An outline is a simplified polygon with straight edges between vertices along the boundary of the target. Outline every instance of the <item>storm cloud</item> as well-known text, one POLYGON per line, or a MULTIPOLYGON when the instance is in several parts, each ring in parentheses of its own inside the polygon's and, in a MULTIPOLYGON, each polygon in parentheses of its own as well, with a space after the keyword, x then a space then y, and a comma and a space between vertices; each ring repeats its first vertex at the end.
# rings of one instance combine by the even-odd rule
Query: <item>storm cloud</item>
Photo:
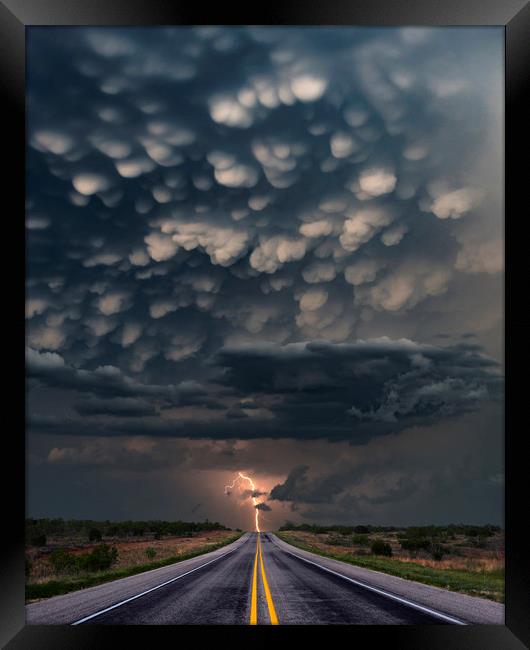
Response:
MULTIPOLYGON (((99 439, 94 455, 81 451, 83 462, 109 460, 114 438, 148 439, 164 444, 257 444, 267 440, 367 445, 417 427, 432 427, 438 437, 466 417, 503 404, 502 349, 502 29, 213 27, 99 28, 30 28, 28 39, 27 101, 28 121, 26 221, 27 235, 27 418, 29 434, 51 442, 47 461, 57 467, 74 462, 76 444, 61 445, 57 439, 76 438, 84 451, 99 439)), ((355 499, 340 493, 337 475, 316 486, 310 458, 304 470, 294 461, 270 495, 279 502, 323 504, 327 497, 340 509, 369 508, 413 489, 412 483, 397 475, 383 489, 355 499)), ((234 450, 222 458, 231 472, 234 450)))

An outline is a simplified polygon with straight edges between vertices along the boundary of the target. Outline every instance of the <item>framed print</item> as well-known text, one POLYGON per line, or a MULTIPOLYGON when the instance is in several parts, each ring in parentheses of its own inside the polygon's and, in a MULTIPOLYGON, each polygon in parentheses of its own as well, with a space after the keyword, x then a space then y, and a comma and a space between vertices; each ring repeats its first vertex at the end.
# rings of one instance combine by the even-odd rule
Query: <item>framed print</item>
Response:
POLYGON ((5 429, 6 456, 14 468, 3 490, 19 508, 4 533, 2 639, 7 648, 100 647, 132 634, 137 642, 184 634, 231 643, 299 642, 300 634, 323 640, 345 633, 408 648, 521 648, 529 645, 529 574, 525 536, 524 405, 528 325, 524 288, 524 237, 516 201, 525 186, 523 118, 530 11, 525 2, 473 4, 343 2, 234 16, 227 10, 209 15, 161 3, 4 2, 0 7, 3 86, 12 146, 6 146, 13 209, 4 211, 20 252, 5 279, 16 296, 5 307, 24 304, 24 329, 17 326, 10 349, 24 336, 23 403, 13 400, 14 426, 5 429), (24 194, 24 227, 17 217, 24 194))

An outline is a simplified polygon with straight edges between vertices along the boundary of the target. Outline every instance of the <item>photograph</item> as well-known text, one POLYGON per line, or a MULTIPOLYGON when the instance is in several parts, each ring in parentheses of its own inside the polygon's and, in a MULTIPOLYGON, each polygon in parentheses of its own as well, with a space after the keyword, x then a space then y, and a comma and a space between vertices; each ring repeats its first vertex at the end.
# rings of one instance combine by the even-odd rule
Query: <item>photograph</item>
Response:
POLYGON ((505 626, 505 513, 504 184, 505 26, 364 26, 334 25, 35 25, 26 27, 25 272, 25 402, 26 420, 25 613, 27 626, 218 625, 505 626))

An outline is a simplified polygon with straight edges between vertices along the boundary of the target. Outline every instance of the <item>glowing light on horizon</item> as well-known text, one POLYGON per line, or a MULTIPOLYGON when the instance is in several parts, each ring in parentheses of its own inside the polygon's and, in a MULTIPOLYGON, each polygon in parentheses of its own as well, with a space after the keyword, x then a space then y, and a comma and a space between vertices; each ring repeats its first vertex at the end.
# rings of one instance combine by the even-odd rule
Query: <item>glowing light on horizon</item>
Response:
MULTIPOLYGON (((231 485, 225 486, 225 494, 229 494, 229 490, 233 489, 240 480, 244 480, 249 482, 253 494, 256 490, 254 483, 250 477, 246 476, 240 472, 238 472, 238 476, 234 480, 231 485)), ((259 510, 256 506, 258 505, 257 497, 252 494, 252 500, 255 510, 255 527, 257 532, 261 532, 259 525, 259 510)))

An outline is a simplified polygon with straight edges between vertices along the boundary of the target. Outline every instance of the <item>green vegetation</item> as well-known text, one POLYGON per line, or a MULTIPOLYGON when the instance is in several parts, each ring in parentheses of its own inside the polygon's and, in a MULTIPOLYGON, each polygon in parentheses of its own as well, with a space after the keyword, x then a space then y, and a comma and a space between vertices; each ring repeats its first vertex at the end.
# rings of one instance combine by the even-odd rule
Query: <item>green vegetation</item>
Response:
POLYGON ((202 522, 166 521, 153 520, 147 521, 125 521, 119 522, 84 520, 65 520, 59 518, 55 519, 26 519, 26 539, 32 546, 45 546, 47 538, 70 538, 87 539, 91 541, 100 541, 104 538, 111 538, 115 537, 124 538, 148 535, 156 539, 160 539, 166 536, 191 536, 196 532, 215 530, 230 530, 219 523, 206 520, 202 522))
POLYGON ((400 544, 403 549, 414 553, 420 550, 428 550, 430 546, 430 541, 426 538, 403 538, 400 540, 400 544))
POLYGON ((392 556, 392 549, 390 545, 382 540, 375 540, 371 546, 371 551, 373 555, 383 556, 390 557, 392 556))
POLYGON ((455 539, 457 534, 473 538, 483 538, 490 537, 502 530, 499 526, 488 524, 483 526, 460 524, 450 524, 446 526, 397 527, 393 526, 358 525, 353 526, 335 525, 295 524, 286 520, 284 525, 279 528, 280 531, 296 531, 309 532, 317 534, 330 533, 337 533, 343 535, 380 533, 402 531, 399 536, 408 539, 428 538, 455 539))
MULTIPOLYGON (((93 586, 153 569, 165 566, 215 550, 231 543, 241 537, 242 533, 238 533, 221 542, 202 546, 170 558, 128 568, 111 571, 103 569, 97 569, 97 573, 78 576, 68 576, 60 580, 54 580, 43 583, 26 584, 26 600, 46 598, 93 586)), ((102 559, 104 564, 114 554, 110 551, 99 551, 100 555, 96 556, 101 565, 102 559)), ((95 565, 88 561, 83 567, 83 571, 93 571, 95 565)), ((70 561, 64 557, 71 555, 64 551, 60 551, 62 560, 67 566, 70 561)), ((95 548, 100 548, 106 545, 102 545, 95 548)))
POLYGON ((117 561, 118 555, 117 549, 104 544, 100 544, 87 554, 72 554, 63 549, 58 549, 53 551, 50 556, 50 564, 56 573, 61 574, 77 574, 81 572, 94 572, 107 570, 117 561))
POLYGON ((156 556, 156 549, 150 547, 145 550, 146 557, 151 560, 156 556))
POLYGON ((430 549, 431 556, 434 560, 438 561, 442 560, 445 553, 444 548, 441 544, 431 543, 430 549))
POLYGON ((394 558, 361 555, 348 552, 327 552, 314 545, 300 541, 288 533, 279 531, 278 537, 298 548, 327 557, 340 560, 358 566, 386 573, 407 579, 451 590, 500 602, 504 602, 504 569, 471 571, 457 569, 433 568, 412 562, 404 562, 394 558))
POLYGON ((89 541, 93 541, 100 542, 102 539, 102 534, 100 530, 96 528, 93 528, 89 530, 88 537, 89 541))
POLYGON ((377 532, 392 532, 398 530, 396 527, 390 526, 370 526, 358 525, 354 526, 332 525, 301 524, 297 525, 287 520, 279 529, 281 531, 296 531, 309 532, 317 534, 334 533, 341 535, 349 535, 356 534, 365 535, 377 532))

